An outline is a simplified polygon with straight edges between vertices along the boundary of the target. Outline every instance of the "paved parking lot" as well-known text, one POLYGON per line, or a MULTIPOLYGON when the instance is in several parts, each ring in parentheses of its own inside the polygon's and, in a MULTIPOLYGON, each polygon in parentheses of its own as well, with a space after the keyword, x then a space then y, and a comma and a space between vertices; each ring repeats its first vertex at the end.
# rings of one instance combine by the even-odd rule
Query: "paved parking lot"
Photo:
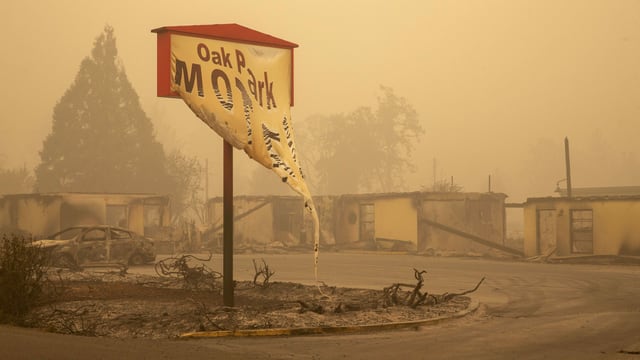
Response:
MULTIPOLYGON (((482 276, 487 279, 473 296, 482 303, 480 310, 471 316, 440 325, 410 331, 406 330, 355 335, 258 338, 232 338, 185 341, 170 340, 155 342, 137 340, 118 342, 109 339, 72 337, 4 327, 0 327, 0 346, 13 358, 84 358, 98 354, 100 358, 126 358, 134 356, 145 358, 172 357, 198 359, 218 357, 245 359, 333 359, 337 358, 364 359, 404 358, 409 359, 574 359, 631 359, 637 357, 633 352, 640 352, 640 266, 620 265, 548 264, 478 259, 347 253, 320 253, 319 279, 329 285, 338 286, 381 288, 395 282, 412 282, 414 268, 428 270, 425 288, 436 293, 453 292, 472 288, 482 276)), ((313 255, 309 254, 239 254, 234 257, 235 279, 250 279, 253 275, 253 259, 264 259, 275 272, 273 281, 314 282, 313 255)), ((215 269, 222 270, 222 257, 216 254, 210 264, 215 269)), ((153 267, 131 267, 130 272, 153 273, 153 267)))

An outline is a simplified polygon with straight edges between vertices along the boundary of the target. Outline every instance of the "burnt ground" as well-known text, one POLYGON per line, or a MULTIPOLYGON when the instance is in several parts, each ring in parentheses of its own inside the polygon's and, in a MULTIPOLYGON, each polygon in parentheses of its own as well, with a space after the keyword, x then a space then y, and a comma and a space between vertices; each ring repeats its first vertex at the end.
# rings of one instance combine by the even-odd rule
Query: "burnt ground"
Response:
POLYGON ((212 289, 205 286, 187 286, 182 278, 120 273, 116 271, 85 271, 80 272, 58 271, 51 273, 44 302, 28 314, 25 322, 27 326, 44 329, 51 332, 89 336, 124 338, 174 338, 188 332, 226 330, 352 326, 423 320, 453 314, 467 308, 471 300, 465 296, 458 296, 441 304, 410 306, 385 304, 384 289, 377 290, 304 285, 287 282, 271 282, 264 284, 249 282, 237 282, 234 292, 235 306, 231 308, 224 306, 220 286, 216 286, 212 289))

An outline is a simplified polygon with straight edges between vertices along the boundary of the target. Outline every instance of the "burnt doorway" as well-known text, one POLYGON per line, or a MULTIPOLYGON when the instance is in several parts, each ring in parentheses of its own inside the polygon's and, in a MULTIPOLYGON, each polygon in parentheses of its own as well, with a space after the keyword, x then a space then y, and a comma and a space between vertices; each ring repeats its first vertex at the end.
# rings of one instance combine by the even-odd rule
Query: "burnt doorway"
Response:
POLYGON ((557 242, 556 241, 556 210, 552 209, 539 209, 537 212, 536 230, 537 236, 537 255, 549 255, 555 251, 557 242))
POLYGON ((375 239, 375 211, 374 204, 360 204, 360 228, 359 226, 360 234, 360 241, 369 242, 373 243, 375 239))

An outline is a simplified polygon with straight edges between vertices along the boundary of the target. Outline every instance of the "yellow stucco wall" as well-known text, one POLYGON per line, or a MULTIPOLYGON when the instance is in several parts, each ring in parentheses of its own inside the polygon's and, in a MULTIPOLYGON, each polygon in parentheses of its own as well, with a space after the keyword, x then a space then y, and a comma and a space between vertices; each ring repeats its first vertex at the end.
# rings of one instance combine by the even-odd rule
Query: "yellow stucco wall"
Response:
MULTIPOLYGON (((464 199, 423 199, 421 207, 421 218, 431 220, 444 225, 470 232, 469 225, 465 217, 466 216, 464 199)), ((443 230, 427 225, 422 225, 421 243, 419 246, 419 251, 449 251, 459 253, 478 252, 482 250, 481 246, 469 240, 443 230)))
POLYGON ((336 202, 336 227, 335 231, 336 235, 336 244, 342 245, 352 243, 359 241, 359 226, 360 222, 359 203, 356 199, 352 201, 340 201, 336 202))
POLYGON ((60 218, 61 228, 65 228, 70 226, 85 225, 98 225, 106 222, 106 208, 104 198, 91 196, 80 196, 71 194, 73 195, 64 195, 60 210, 60 218))
POLYGON ((530 257, 538 255, 537 252, 537 242, 536 238, 537 234, 536 223, 536 208, 532 206, 526 206, 523 210, 523 238, 523 249, 525 257, 530 257))
POLYGON ((144 215, 142 209, 143 200, 159 204, 162 210, 164 224, 170 224, 170 212, 168 200, 162 197, 149 196, 140 194, 94 194, 62 193, 60 194, 37 194, 11 195, 0 197, 0 227, 16 228, 30 233, 37 237, 49 235, 69 226, 103 224, 106 220, 106 204, 129 205, 129 221, 131 229, 142 234, 144 230, 144 215))
POLYGON ((60 199, 47 199, 24 198, 16 200, 17 210, 17 214, 20 214, 17 219, 17 227, 28 231, 36 237, 49 235, 60 230, 59 215, 60 203, 60 199))
POLYGON ((536 200, 525 205, 524 214, 524 240, 525 256, 537 256, 537 209, 556 209, 556 256, 567 256, 572 254, 571 247, 571 210, 593 210, 593 255, 640 255, 640 200, 611 200, 597 199, 569 200, 565 198, 551 199, 547 200, 536 200))
POLYGON ((144 234, 144 205, 141 203, 136 203, 134 204, 130 204, 128 208, 128 218, 127 220, 129 229, 136 232, 140 234, 144 234))
POLYGON ((593 202, 594 222, 593 226, 594 236, 594 254, 629 254, 640 255, 640 201, 608 201, 606 202, 593 202))
POLYGON ((375 237, 380 238, 407 241, 416 244, 418 235, 417 224, 418 218, 416 209, 411 198, 389 198, 387 199, 377 199, 374 203, 375 227, 375 237))
MULTIPOLYGON (((504 226, 505 222, 504 195, 496 193, 432 193, 422 198, 420 219, 436 222, 440 224, 481 238, 500 245, 504 245, 504 226)), ((420 228, 418 251, 467 254, 474 253, 485 253, 491 249, 487 246, 471 240, 467 238, 422 222, 420 228)))

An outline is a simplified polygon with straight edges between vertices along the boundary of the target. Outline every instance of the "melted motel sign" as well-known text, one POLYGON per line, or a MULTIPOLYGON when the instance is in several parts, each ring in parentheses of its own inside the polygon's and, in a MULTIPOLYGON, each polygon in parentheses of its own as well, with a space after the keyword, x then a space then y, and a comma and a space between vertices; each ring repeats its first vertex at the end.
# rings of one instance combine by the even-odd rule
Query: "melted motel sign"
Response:
POLYGON ((290 107, 293 102, 293 49, 296 44, 235 24, 207 25, 165 27, 153 30, 158 36, 158 97, 181 97, 195 114, 199 118, 234 147, 243 150, 252 158, 266 167, 274 170, 282 180, 302 195, 309 195, 299 167, 291 125, 290 107))
POLYGON ((307 210, 311 213, 315 223, 315 243, 316 265, 319 234, 317 215, 298 161, 291 122, 290 108, 293 104, 293 49, 299 45, 235 24, 218 24, 214 25, 170 26, 152 30, 157 36, 157 86, 158 96, 182 98, 195 115, 235 148, 244 150, 248 156, 273 171, 294 190, 304 197, 307 210))

